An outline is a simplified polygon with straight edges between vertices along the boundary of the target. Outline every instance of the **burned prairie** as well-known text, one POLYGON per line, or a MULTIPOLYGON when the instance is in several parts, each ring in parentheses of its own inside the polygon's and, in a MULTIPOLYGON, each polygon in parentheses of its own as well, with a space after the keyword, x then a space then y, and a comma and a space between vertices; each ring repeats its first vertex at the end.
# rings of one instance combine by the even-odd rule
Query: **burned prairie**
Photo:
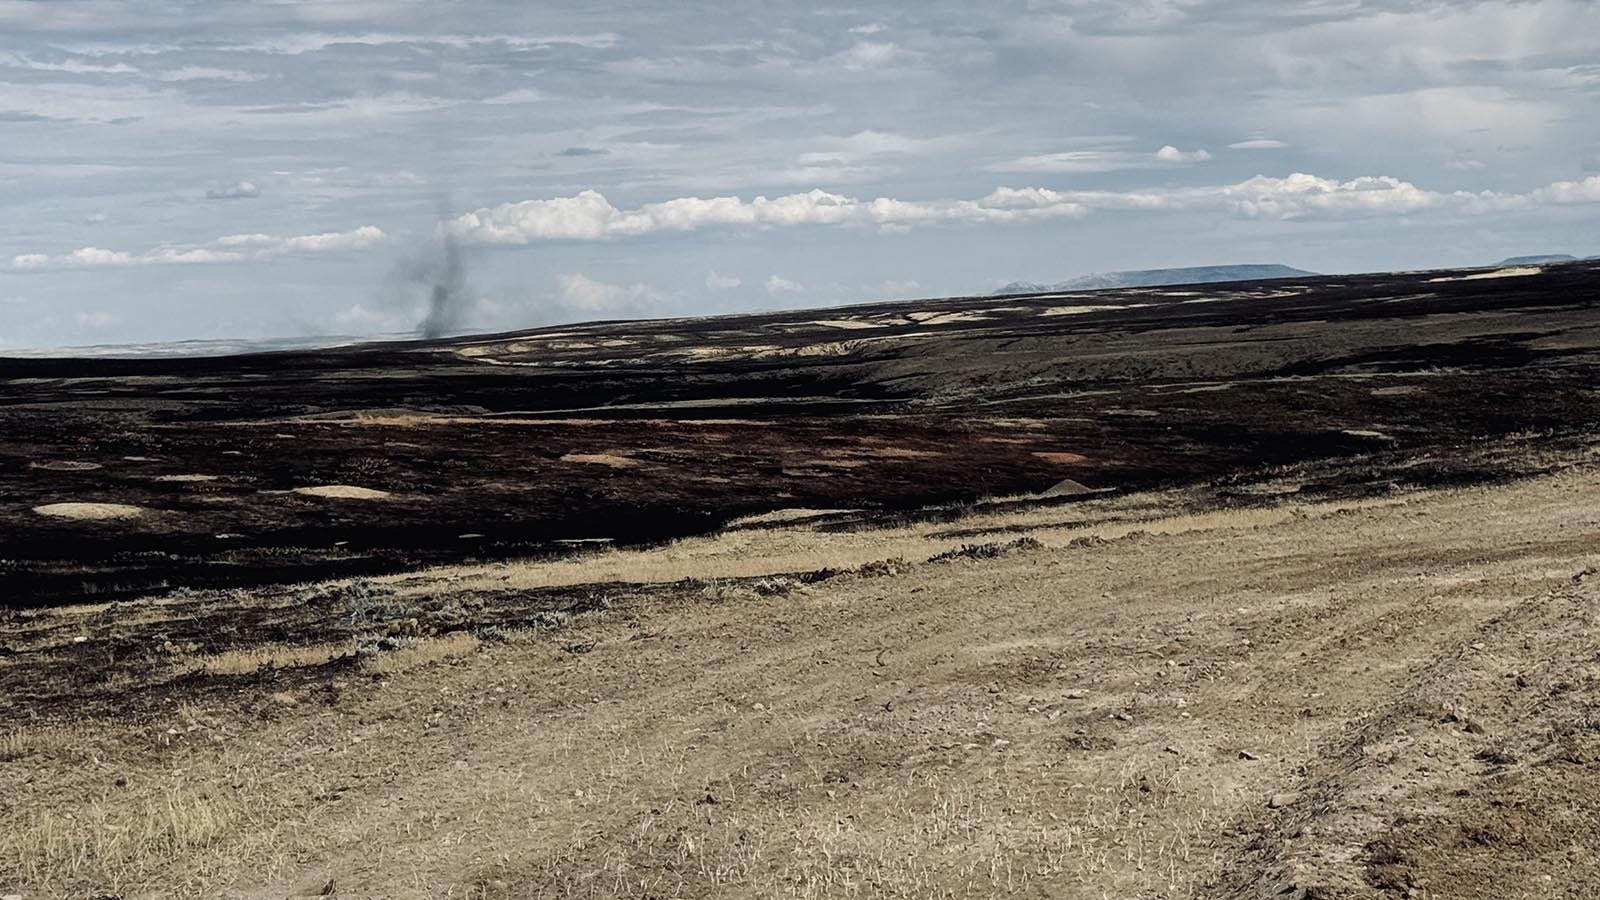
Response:
POLYGON ((482 338, 206 360, 5 361, 0 396, 0 798, 0 894, 32 897, 1129 897, 1210 898, 1587 897, 1600 874, 1600 603, 1598 267, 1577 263, 1504 279, 1409 275, 928 302, 709 320, 596 324, 482 338))
POLYGON ((0 582, 10 606, 131 596, 167 585, 233 586, 389 571, 398 567, 563 551, 571 540, 636 544, 709 531, 734 518, 785 508, 896 510, 1046 489, 1065 480, 1120 491, 1225 478, 1240 470, 1343 457, 1372 459, 1374 470, 1350 485, 1310 483, 1307 490, 1365 490, 1391 482, 1433 484, 1498 476, 1462 468, 1450 448, 1510 434, 1583 435, 1598 423, 1600 265, 1574 262, 1514 278, 1482 279, 1436 273, 1300 279, 1198 287, 954 299, 708 319, 594 323, 496 336, 209 359, 0 360, 0 582), (138 515, 51 515, 72 510, 137 510, 138 515))

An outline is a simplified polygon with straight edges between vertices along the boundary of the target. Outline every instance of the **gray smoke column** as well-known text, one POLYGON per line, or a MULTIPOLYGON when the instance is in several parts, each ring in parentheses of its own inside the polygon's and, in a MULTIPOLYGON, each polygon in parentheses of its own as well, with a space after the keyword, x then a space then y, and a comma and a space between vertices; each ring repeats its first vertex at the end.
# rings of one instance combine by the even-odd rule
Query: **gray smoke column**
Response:
POLYGON ((459 329, 465 320, 471 304, 465 289, 464 273, 460 249, 454 237, 441 229, 414 271, 413 279, 428 288, 428 303, 426 313, 417 328, 423 338, 438 338, 459 329))

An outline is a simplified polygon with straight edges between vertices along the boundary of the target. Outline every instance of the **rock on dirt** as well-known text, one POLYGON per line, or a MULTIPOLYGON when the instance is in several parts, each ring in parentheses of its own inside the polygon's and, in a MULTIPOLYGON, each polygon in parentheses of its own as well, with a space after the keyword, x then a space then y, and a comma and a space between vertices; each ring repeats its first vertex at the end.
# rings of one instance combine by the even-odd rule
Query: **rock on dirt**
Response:
POLYGON ((1300 794, 1297 792, 1282 792, 1272 795, 1269 799, 1267 804, 1269 809, 1278 809, 1287 807, 1296 804, 1300 799, 1300 794))

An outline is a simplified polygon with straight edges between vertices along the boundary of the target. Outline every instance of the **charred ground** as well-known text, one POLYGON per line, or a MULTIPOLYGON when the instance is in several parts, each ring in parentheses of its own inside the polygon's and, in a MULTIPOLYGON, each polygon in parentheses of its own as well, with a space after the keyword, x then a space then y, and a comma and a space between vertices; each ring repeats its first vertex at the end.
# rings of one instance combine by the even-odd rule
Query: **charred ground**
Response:
POLYGON ((571 541, 647 542, 715 529, 735 517, 785 507, 864 509, 881 513, 1046 488, 1066 479, 1107 491, 1226 481, 1265 466, 1312 465, 1305 490, 1348 495, 1413 484, 1504 478, 1491 455, 1457 452, 1476 442, 1530 433, 1555 442, 1590 434, 1600 422, 1600 263, 1572 263, 1528 275, 1442 272, 924 301, 707 319, 598 323, 484 337, 198 360, 0 360, 0 589, 11 607, 111 598, 172 586, 235 586, 391 570, 409 565, 559 551, 571 541), (42 516, 36 508, 65 503, 123 504, 141 510, 132 518, 92 521, 42 516), (333 485, 387 495, 321 496, 296 491, 333 485))

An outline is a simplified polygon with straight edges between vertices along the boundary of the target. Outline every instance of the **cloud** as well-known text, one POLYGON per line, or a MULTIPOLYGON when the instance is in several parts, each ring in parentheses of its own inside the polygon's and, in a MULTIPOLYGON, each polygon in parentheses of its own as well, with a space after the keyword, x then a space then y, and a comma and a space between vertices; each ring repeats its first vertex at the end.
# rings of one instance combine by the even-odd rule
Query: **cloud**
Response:
MULTIPOLYGON (((604 49, 614 46, 619 39, 616 33, 537 35, 500 34, 416 34, 381 32, 316 32, 296 31, 251 41, 220 45, 215 49, 230 51, 250 51, 289 55, 305 55, 343 46, 364 48, 404 45, 449 47, 456 50, 501 46, 516 50, 533 50, 564 46, 604 49)), ((304 4, 308 7, 319 4, 304 4)))
POLYGON ((219 81, 225 82, 245 83, 265 80, 268 76, 237 70, 191 65, 154 73, 152 77, 157 81, 166 82, 219 81))
POLYGON ((1156 211, 1213 211, 1247 219, 1288 219, 1317 216, 1348 217, 1407 214, 1445 205, 1450 196, 1419 188, 1413 184, 1386 176, 1368 176, 1342 182, 1297 172, 1285 177, 1257 176, 1236 184, 1199 187, 1168 187, 1123 191, 1054 191, 1046 189, 999 190, 987 201, 1047 207, 1070 202, 1093 210, 1156 211))
POLYGON ((1155 157, 1158 162, 1170 164, 1184 164, 1207 161, 1212 157, 1204 148, 1193 151, 1182 151, 1171 145, 1165 145, 1156 152, 1155 157))
POLYGON ((1600 203, 1600 175, 1593 175, 1578 181, 1567 181, 1557 182, 1532 192, 1529 197, 1534 204, 1544 203, 1562 205, 1600 203))
POLYGON ((161 246, 137 254, 94 247, 85 247, 60 255, 31 253, 13 256, 10 269, 21 271, 55 269, 82 269, 155 265, 227 263, 269 259, 287 255, 333 253, 366 249, 384 240, 386 234, 376 226, 366 225, 349 231, 282 237, 259 234, 239 234, 224 236, 206 244, 161 246))
POLYGON ((769 294, 775 295, 787 293, 803 293, 805 289, 804 285, 789 279, 773 274, 768 277, 765 282, 765 288, 769 294))
POLYGON ((1212 156, 1205 150, 1184 151, 1167 144, 1153 153, 1110 149, 1078 150, 1024 157, 992 166, 990 171, 1028 173, 1098 173, 1134 169, 1145 169, 1188 165, 1209 160, 1212 156))
POLYGON ((884 197, 868 201, 819 190, 770 198, 758 196, 748 202, 738 197, 686 197, 620 210, 597 191, 587 190, 573 196, 510 203, 461 214, 442 227, 463 242, 489 244, 521 244, 552 240, 590 241, 731 226, 766 228, 812 225, 848 225, 890 227, 950 222, 1006 221, 1080 215, 1084 212, 1069 203, 1015 208, 995 207, 983 201, 906 201, 884 197))
POLYGON ((1002 187, 979 199, 910 201, 884 197, 868 200, 817 190, 772 198, 686 197, 621 210, 597 191, 587 190, 573 196, 510 203, 461 214, 440 227, 464 243, 517 245, 545 241, 598 241, 721 227, 759 229, 806 226, 858 226, 893 232, 933 224, 987 224, 1081 217, 1097 210, 1158 212, 1211 211, 1245 219, 1346 218, 1407 215, 1429 210, 1470 214, 1531 209, 1539 206, 1600 202, 1600 174, 1577 182, 1560 182, 1522 194, 1430 190, 1391 176, 1363 176, 1342 182, 1301 172, 1281 177, 1259 175, 1238 183, 1212 186, 1063 191, 1037 187, 1002 187))
POLYGON ((893 42, 863 40, 855 43, 851 47, 824 60, 825 63, 837 65, 850 70, 859 70, 883 68, 906 55, 906 51, 893 42))
POLYGON ((644 312, 658 303, 661 298, 657 292, 644 284, 620 285, 596 280, 581 274, 563 274, 558 277, 558 295, 562 304, 580 313, 589 314, 636 315, 644 312))
POLYGON ((705 280, 705 284, 708 289, 716 291, 728 290, 739 287, 742 283, 741 279, 735 276, 722 274, 712 269, 708 274, 705 280))
POLYGON ((566 157, 588 157, 608 155, 610 151, 602 148, 595 148, 583 146, 571 146, 561 150, 556 153, 557 156, 566 157))
POLYGON ((90 328, 103 328, 116 324, 120 321, 120 317, 104 311, 91 311, 74 313, 74 319, 78 325, 90 328))
POLYGON ((1285 149, 1291 145, 1281 140, 1269 138, 1252 138, 1227 145, 1229 149, 1240 150, 1268 150, 1285 149))
POLYGON ((880 282, 860 285, 860 290, 863 295, 876 300, 909 299, 915 299, 921 287, 918 281, 909 279, 905 280, 895 280, 891 279, 880 282))
POLYGON ((233 183, 214 187, 206 191, 206 198, 216 200, 256 198, 260 196, 260 187, 251 181, 241 180, 233 183))
POLYGON ((819 142, 820 148, 799 155, 796 165, 776 173, 769 179, 772 183, 791 184, 837 184, 865 180, 882 175, 891 165, 902 163, 915 156, 927 155, 954 142, 948 138, 916 138, 892 132, 867 129, 847 136, 827 138, 819 142))

